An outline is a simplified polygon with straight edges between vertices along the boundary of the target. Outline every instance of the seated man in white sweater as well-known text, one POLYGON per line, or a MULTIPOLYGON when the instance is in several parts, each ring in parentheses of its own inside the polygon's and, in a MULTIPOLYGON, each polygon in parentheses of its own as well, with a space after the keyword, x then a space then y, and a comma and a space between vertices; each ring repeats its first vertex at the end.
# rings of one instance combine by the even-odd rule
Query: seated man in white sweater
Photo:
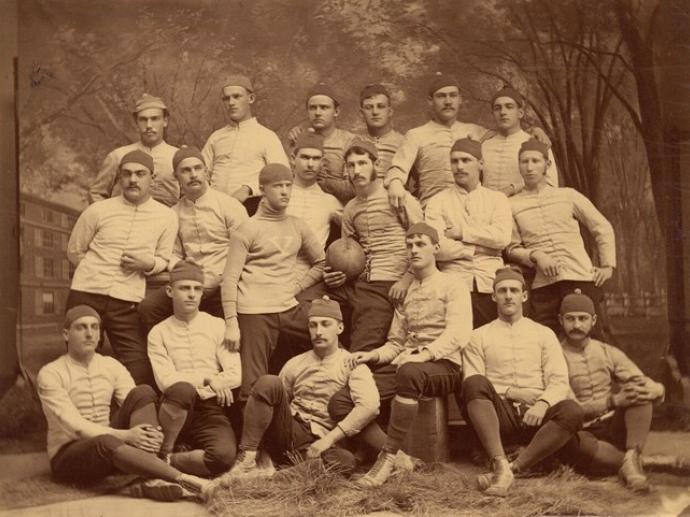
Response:
POLYGON ((96 353, 100 329, 101 319, 97 311, 87 305, 79 305, 67 310, 63 332, 68 352, 42 368, 37 377, 38 392, 48 425, 47 438, 47 450, 53 477, 59 481, 83 483, 95 481, 119 471, 154 478, 130 488, 130 493, 163 500, 181 499, 185 488, 197 493, 202 492, 208 482, 195 476, 185 474, 156 457, 164 437, 157 414, 155 391, 146 384, 136 386, 127 369, 115 359, 96 353), (110 407, 113 398, 119 407, 113 414, 110 407))
POLYGON ((166 431, 159 455, 179 470, 202 476, 216 475, 229 469, 234 461, 236 450, 235 435, 224 409, 233 403, 232 390, 241 384, 241 371, 239 354, 228 350, 224 344, 224 320, 199 311, 204 277, 202 269, 189 261, 179 261, 170 273, 170 284, 166 289, 173 302, 174 314, 153 327, 148 337, 148 351, 156 382, 168 404, 162 405, 159 417, 166 431), (178 437, 195 449, 190 451, 172 452, 178 437))

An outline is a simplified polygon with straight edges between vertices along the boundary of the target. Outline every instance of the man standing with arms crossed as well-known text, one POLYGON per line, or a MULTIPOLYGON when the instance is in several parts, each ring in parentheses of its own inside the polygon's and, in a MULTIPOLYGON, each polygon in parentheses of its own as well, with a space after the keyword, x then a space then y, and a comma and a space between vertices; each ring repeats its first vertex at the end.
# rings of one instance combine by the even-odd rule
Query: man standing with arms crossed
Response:
POLYGON ((106 157, 94 181, 89 190, 88 199, 90 204, 120 194, 120 187, 118 183, 118 171, 122 157, 132 151, 137 150, 147 153, 152 157, 154 164, 152 172, 156 176, 151 188, 151 194, 154 199, 167 206, 173 206, 179 199, 179 189, 177 181, 173 175, 172 165, 172 158, 177 148, 166 143, 164 139, 169 117, 168 109, 161 99, 145 93, 136 102, 133 114, 140 136, 139 142, 120 147, 114 150, 106 157))
POLYGON ((549 329, 523 316, 523 305, 528 296, 524 279, 519 271, 509 268, 496 271, 493 296, 497 305, 498 319, 473 331, 470 342, 463 352, 464 381, 461 388, 465 411, 472 426, 491 461, 492 473, 479 475, 478 482, 480 489, 489 495, 505 497, 512 483, 515 473, 526 470, 565 446, 582 426, 583 411, 575 401, 566 399, 569 391, 567 366, 555 334, 549 329), (528 444, 511 464, 506 457, 503 446, 503 439, 528 444))
POLYGON ((241 75, 232 75, 225 80, 222 89, 222 99, 230 120, 227 125, 211 134, 202 150, 203 160, 208 168, 211 187, 234 197, 246 206, 251 215, 255 212, 261 195, 259 188, 258 175, 263 166, 269 163, 280 163, 288 167, 288 160, 278 137, 275 133, 259 123, 252 113, 252 106, 256 99, 254 87, 248 77, 241 75))
MULTIPOLYGON (((517 157, 521 144, 533 137, 521 128, 521 121, 524 116, 525 99, 513 88, 506 86, 493 95, 491 102, 491 107, 496 125, 496 133, 482 142, 482 152, 484 159, 484 177, 482 183, 486 188, 502 192, 508 196, 513 196, 525 186, 520 173, 517 157)), ((547 183, 554 187, 558 187, 558 173, 553 155, 549 148, 548 155, 550 163, 547 170, 547 183)))
POLYGON ((492 296, 495 271, 504 266, 501 253, 510 241, 512 228, 512 215, 508 199, 501 193, 486 189, 481 182, 483 170, 482 147, 477 140, 461 139, 456 141, 451 149, 450 159, 455 185, 432 197, 426 207, 425 220, 439 232, 440 248, 437 258, 438 267, 442 271, 456 274, 472 293, 473 328, 477 328, 495 319, 497 315, 492 296))
POLYGON ((67 254, 70 261, 76 267, 66 305, 70 307, 83 304, 89 305, 97 311, 116 358, 129 370, 136 384, 147 384, 155 386, 146 349, 146 337, 143 333, 137 307, 138 303, 144 298, 147 276, 156 274, 166 269, 170 260, 178 226, 177 217, 172 210, 151 198, 150 188, 155 175, 153 158, 142 151, 136 150, 128 153, 121 159, 117 180, 123 194, 91 204, 79 217, 72 231, 68 244, 67 254))

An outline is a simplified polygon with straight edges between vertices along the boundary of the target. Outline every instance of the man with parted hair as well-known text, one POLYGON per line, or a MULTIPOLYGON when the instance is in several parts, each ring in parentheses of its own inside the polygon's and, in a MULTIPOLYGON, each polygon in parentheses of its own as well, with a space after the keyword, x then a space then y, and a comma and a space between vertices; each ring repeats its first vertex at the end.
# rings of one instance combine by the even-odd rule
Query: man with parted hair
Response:
POLYGON ((226 323, 225 340, 231 350, 239 350, 242 362, 242 383, 239 400, 244 401, 249 397, 252 386, 260 376, 268 373, 269 363, 280 337, 285 336, 295 345, 302 348, 308 346, 307 323, 308 302, 297 302, 296 295, 322 280, 325 257, 325 253, 317 238, 304 221, 286 213, 290 198, 293 180, 292 170, 281 164, 267 164, 259 173, 259 185, 263 196, 256 214, 240 226, 231 237, 221 290, 222 301, 226 323), (300 278, 295 274, 297 257, 301 252, 311 266, 300 278))
MULTIPOLYGON (((482 151, 484 163, 484 178, 482 182, 484 187, 502 192, 508 196, 513 196, 525 186, 520 174, 517 156, 521 144, 531 139, 532 135, 521 128, 521 122, 524 116, 525 100, 521 94, 509 86, 504 86, 501 90, 497 91, 491 99, 491 108, 495 123, 496 132, 482 142, 482 151)), ((553 187, 558 187, 558 173, 552 151, 548 149, 549 164, 546 175, 546 182, 553 187)))
POLYGON ((259 171, 268 163, 280 163, 288 167, 288 160, 278 136, 272 131, 259 123, 252 113, 252 107, 256 100, 255 87, 246 75, 234 74, 224 79, 222 87, 222 100, 229 118, 229 124, 211 134, 202 150, 203 160, 208 167, 210 183, 213 188, 234 197, 246 206, 251 216, 255 211, 261 195, 258 180, 259 171))
POLYGON ((72 483, 85 483, 97 481, 111 474, 122 472, 143 476, 148 479, 129 488, 130 495, 148 497, 159 500, 178 500, 188 493, 201 494, 210 482, 193 475, 185 474, 156 457, 165 437, 166 428, 162 426, 158 417, 157 396, 152 387, 147 385, 136 386, 128 370, 114 358, 97 353, 101 321, 99 313, 88 305, 76 305, 66 312, 63 333, 67 348, 65 354, 42 367, 37 378, 37 389, 48 425, 47 436, 47 448, 52 475, 56 480, 72 483))
POLYGON ((117 148, 107 155, 97 175, 88 192, 88 199, 90 203, 116 196, 122 191, 118 181, 118 172, 122 157, 129 152, 138 150, 151 155, 154 165, 151 172, 156 175, 151 187, 151 195, 154 199, 167 206, 175 205, 179 197, 179 188, 171 167, 171 160, 178 148, 168 144, 164 139, 169 117, 169 110, 161 98, 144 93, 135 103, 133 114, 140 138, 138 142, 117 148))
POLYGON ((178 226, 176 214, 170 209, 151 198, 150 187, 155 178, 153 157, 143 151, 135 150, 122 157, 117 177, 121 195, 95 202, 84 210, 77 220, 69 239, 67 253, 69 260, 76 268, 66 303, 67 308, 86 303, 96 309, 102 320, 102 328, 107 336, 116 358, 129 370, 136 383, 155 386, 146 349, 146 339, 137 310, 138 303, 144 298, 147 277, 161 272, 166 269, 170 260, 178 226))
MULTIPOLYGON (((436 268, 435 258, 439 249, 439 236, 435 229, 424 222, 411 225, 406 232, 405 242, 413 278, 402 304, 397 308, 385 343, 372 350, 357 352, 349 358, 351 366, 367 363, 374 369, 374 378, 382 400, 392 400, 390 419, 386 435, 374 423, 362 433, 362 440, 380 452, 374 466, 356 483, 363 488, 382 485, 394 471, 396 459, 409 430, 416 419, 419 400, 424 397, 443 397, 460 390, 462 365, 461 350, 469 341, 471 330, 471 304, 468 290, 464 285, 436 268)), ((338 408, 348 409, 346 394, 341 393, 334 402, 338 408)))
POLYGON ((441 271, 455 274, 471 291, 473 314, 473 328, 477 328, 496 319, 496 306, 491 297, 493 290, 492 286, 496 271, 504 266, 501 252, 510 243, 512 228, 512 215, 508 200, 504 194, 485 188, 482 182, 484 167, 481 144, 475 140, 464 138, 456 141, 451 149, 450 160, 455 184, 429 199, 425 212, 425 220, 439 232, 440 242, 437 264, 441 271))
POLYGON ((479 488, 488 495, 505 497, 517 472, 522 472, 574 442, 574 436, 582 427, 583 411, 575 401, 569 400, 568 369, 556 336, 550 329, 523 316, 523 307, 528 295, 524 278, 518 270, 507 267, 498 270, 495 275, 493 297, 497 305, 498 319, 473 331, 469 344, 463 350, 464 380, 462 386, 463 410, 491 462, 492 472, 480 475, 478 479, 479 488), (504 450, 504 440, 527 445, 514 460, 509 463, 504 450))
POLYGON ((261 448, 267 450, 275 461, 286 463, 285 453, 295 453, 304 458, 322 458, 326 465, 344 474, 350 474, 356 461, 351 453, 335 445, 343 439, 355 435, 369 424, 378 413, 379 403, 378 393, 370 371, 364 366, 350 366, 351 354, 339 346, 338 337, 344 329, 339 304, 325 296, 312 301, 308 314, 308 327, 312 345, 312 349, 290 359, 277 375, 264 375, 257 380, 244 410, 244 424, 238 459, 229 474, 230 478, 263 474, 257 464, 257 451, 261 448), (354 402, 346 413, 334 418, 330 404, 331 397, 341 389, 346 389, 354 402))
MULTIPOLYGON (((306 97, 306 106, 309 123, 307 130, 320 135, 324 138, 323 149, 323 156, 320 169, 319 182, 324 192, 334 195, 341 203, 346 204, 355 194, 344 170, 344 153, 350 146, 355 137, 352 133, 337 127, 336 123, 340 113, 340 105, 338 97, 332 87, 321 82, 308 91, 306 97)), ((293 150, 298 135, 305 131, 299 126, 290 131, 288 146, 293 150)))
POLYGON ((358 278, 348 281, 344 273, 327 268, 324 274, 324 281, 332 298, 352 311, 349 351, 370 350, 384 342, 393 316, 394 305, 401 302, 404 298, 407 287, 412 280, 412 275, 408 273, 409 261, 405 247, 405 232, 409 226, 424 219, 421 208, 415 197, 408 193, 401 203, 400 210, 394 210, 388 202, 382 180, 377 177, 375 165, 378 158, 378 151, 370 141, 355 140, 345 154, 346 169, 356 195, 345 207, 342 222, 342 237, 351 238, 358 242, 364 250, 366 258, 365 270, 358 278))
POLYGON ((378 150, 378 160, 376 166, 377 176, 383 179, 397 150, 404 138, 402 134, 393 128, 392 118, 393 112, 391 95, 387 87, 379 83, 366 85, 361 91, 359 96, 360 110, 366 126, 366 132, 360 135, 360 139, 372 141, 378 150))
POLYGON ((649 491, 649 484, 643 470, 641 456, 652 422, 653 404, 662 401, 665 393, 664 386, 646 376, 621 350, 591 337, 592 331, 598 320, 592 300, 584 294, 575 292, 565 296, 561 304, 559 318, 565 334, 562 345, 568 368, 570 385, 577 400, 584 410, 585 425, 577 435, 577 447, 573 447, 569 459, 577 466, 588 472, 592 470, 609 473, 617 472, 628 488, 639 493, 649 491), (619 390, 614 392, 614 384, 619 385, 619 390))
POLYGON ((170 272, 170 283, 165 287, 166 295, 172 300, 173 314, 153 327, 148 336, 148 352, 156 382, 168 404, 162 406, 159 415, 166 432, 158 454, 179 470, 193 474, 207 477, 225 472, 232 466, 236 453, 235 435, 224 410, 234 402, 232 390, 241 384, 240 358, 238 352, 228 350, 224 343, 225 321, 199 310, 203 289, 204 273, 198 265, 181 259, 170 272), (179 437, 194 450, 174 452, 174 447, 179 437))
POLYGON ((563 297, 577 288, 590 297, 598 307, 603 299, 603 286, 611 277, 616 264, 615 237, 613 227, 589 199, 574 189, 549 185, 547 175, 549 164, 548 146, 533 139, 521 144, 518 156, 520 170, 525 186, 523 190, 509 198, 514 221, 512 238, 506 252, 508 258, 524 266, 535 269, 535 276, 531 286, 531 301, 534 320, 559 333, 558 311, 563 297), (580 229, 580 222, 595 239, 600 267, 594 266, 585 248, 580 229))
MULTIPOLYGON (((246 210, 238 200, 223 192, 210 188, 208 181, 208 171, 198 148, 182 146, 175 154, 173 158, 174 173, 180 185, 182 196, 178 203, 172 207, 178 218, 179 228, 168 269, 172 269, 179 260, 191 260, 203 268, 204 275, 204 292, 199 309, 219 318, 224 318, 221 301, 220 288, 231 235, 248 217, 246 210)), ((173 313, 171 299, 166 293, 166 287, 161 287, 147 295, 138 307, 146 332, 173 313)))

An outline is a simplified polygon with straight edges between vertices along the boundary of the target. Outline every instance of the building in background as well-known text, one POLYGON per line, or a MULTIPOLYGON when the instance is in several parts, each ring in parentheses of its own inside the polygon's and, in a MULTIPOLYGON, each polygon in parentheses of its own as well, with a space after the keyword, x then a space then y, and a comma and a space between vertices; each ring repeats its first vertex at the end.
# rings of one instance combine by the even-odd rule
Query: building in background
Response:
POLYGON ((72 208, 46 200, 32 194, 21 192, 19 197, 20 241, 20 302, 19 327, 21 338, 24 341, 51 335, 56 336, 61 326, 65 309, 65 305, 74 269, 68 261, 66 251, 70 234, 80 212, 72 208))

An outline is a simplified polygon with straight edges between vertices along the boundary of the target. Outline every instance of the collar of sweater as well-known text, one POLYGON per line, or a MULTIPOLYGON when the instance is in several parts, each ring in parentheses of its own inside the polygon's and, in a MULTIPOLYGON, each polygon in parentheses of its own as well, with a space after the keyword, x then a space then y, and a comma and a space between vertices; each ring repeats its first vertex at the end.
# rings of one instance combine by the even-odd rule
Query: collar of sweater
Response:
POLYGON ((286 219, 287 215, 285 209, 276 209, 270 206, 268 202, 267 203, 265 199, 261 199, 254 217, 258 219, 271 220, 282 220, 286 219))

